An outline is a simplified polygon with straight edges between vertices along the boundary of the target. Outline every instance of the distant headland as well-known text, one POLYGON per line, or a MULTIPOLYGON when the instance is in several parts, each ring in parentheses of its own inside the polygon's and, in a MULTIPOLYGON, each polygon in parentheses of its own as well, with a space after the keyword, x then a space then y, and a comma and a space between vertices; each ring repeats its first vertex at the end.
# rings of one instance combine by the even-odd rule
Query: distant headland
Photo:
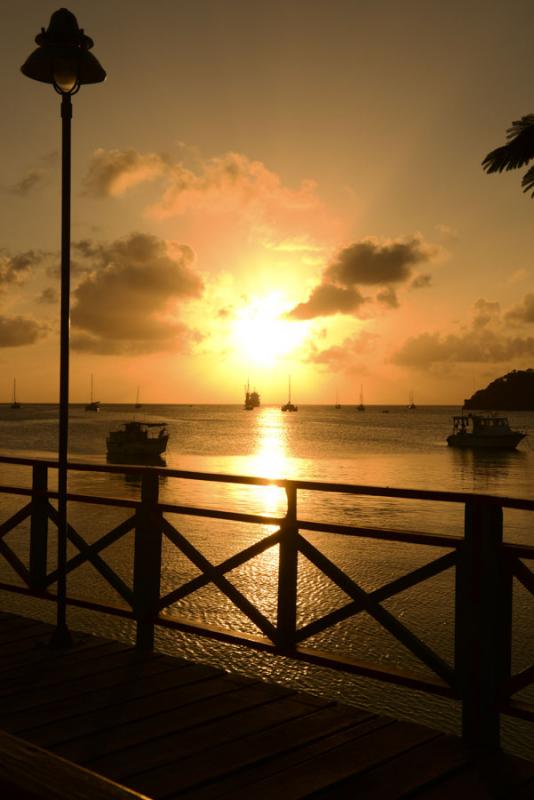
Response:
POLYGON ((534 368, 525 370, 515 370, 491 382, 486 388, 477 391, 469 398, 464 401, 464 408, 468 410, 496 410, 519 411, 534 411, 534 368))

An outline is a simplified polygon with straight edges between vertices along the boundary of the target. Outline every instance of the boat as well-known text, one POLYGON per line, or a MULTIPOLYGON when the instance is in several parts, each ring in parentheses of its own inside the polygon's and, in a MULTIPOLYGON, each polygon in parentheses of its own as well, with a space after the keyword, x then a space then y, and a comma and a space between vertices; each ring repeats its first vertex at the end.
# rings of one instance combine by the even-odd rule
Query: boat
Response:
POLYGON ((291 376, 288 379, 288 402, 281 406, 281 411, 286 412, 298 412, 298 406, 294 405, 291 401, 291 376))
POLYGON ((245 393, 244 410, 252 410, 260 406, 261 402, 259 393, 254 389, 251 393, 250 389, 249 380, 247 383, 244 388, 245 388, 245 393))
POLYGON ((93 398, 93 375, 91 374, 90 397, 90 402, 85 406, 85 410, 88 411, 98 412, 100 409, 100 401, 95 401, 93 398))
POLYGON ((357 407, 357 411, 361 412, 365 411, 365 406, 363 400, 363 386, 362 384, 360 391, 360 402, 357 407))
POLYGON ((468 413, 453 417, 453 431, 447 438, 447 444, 452 447, 479 449, 498 449, 513 450, 526 435, 524 432, 511 430, 507 417, 495 414, 485 415, 468 413))
POLYGON ((417 409, 416 408, 416 406, 414 402, 414 394, 412 390, 410 393, 409 400, 408 409, 413 410, 417 409))
POLYGON ((341 404, 339 402, 339 398, 337 390, 336 392, 336 402, 334 407, 335 409, 339 409, 341 408, 341 404))
POLYGON ((136 461, 140 463, 160 462, 161 455, 165 452, 169 437, 165 423, 145 423, 137 421, 130 421, 122 424, 119 429, 109 433, 106 440, 108 461, 125 461, 129 462, 136 461))
POLYGON ((135 408, 141 408, 142 406, 141 402, 140 404, 139 387, 137 387, 136 400, 135 404, 135 408))
POLYGON ((16 396, 16 380, 14 377, 13 382, 13 399, 11 405, 11 409, 19 409, 21 408, 21 404, 17 401, 16 396))

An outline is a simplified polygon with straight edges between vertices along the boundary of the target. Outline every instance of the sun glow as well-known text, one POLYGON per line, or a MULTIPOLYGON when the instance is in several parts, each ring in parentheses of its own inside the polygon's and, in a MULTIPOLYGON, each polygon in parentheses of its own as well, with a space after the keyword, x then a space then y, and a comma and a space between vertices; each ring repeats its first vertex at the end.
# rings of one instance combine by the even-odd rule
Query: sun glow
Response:
POLYGON ((288 302, 278 293, 274 292, 260 298, 256 298, 244 308, 238 311, 233 326, 233 333, 232 337, 237 350, 250 365, 265 367, 272 367, 299 347, 303 342, 307 334, 307 324, 291 322, 282 318, 283 313, 288 309, 288 302))

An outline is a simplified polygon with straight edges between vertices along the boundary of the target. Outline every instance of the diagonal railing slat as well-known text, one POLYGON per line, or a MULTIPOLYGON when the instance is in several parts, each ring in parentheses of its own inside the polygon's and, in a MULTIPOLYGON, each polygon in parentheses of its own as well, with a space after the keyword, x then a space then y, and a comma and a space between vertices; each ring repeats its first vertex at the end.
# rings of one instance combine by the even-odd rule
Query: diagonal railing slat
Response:
POLYGON ((359 585, 304 538, 299 536, 299 550, 326 575, 352 598, 362 604, 364 610, 368 613, 430 669, 452 686, 454 682, 454 670, 429 647, 416 636, 393 615, 371 599, 369 595, 359 585))
POLYGON ((32 502, 30 502, 16 512, 7 520, 0 524, 0 539, 2 539, 13 529, 24 521, 30 516, 32 509, 32 502))
POLYGON ((30 573, 19 558, 5 542, 0 538, 0 553, 13 569, 26 584, 28 587, 30 584, 30 573))
POLYGON ((512 561, 512 573, 531 594, 534 595, 534 573, 518 558, 514 558, 512 561))
MULTIPOLYGON (((279 530, 249 547, 233 555, 213 568, 222 575, 240 566, 264 552, 279 543, 281 531, 279 530)), ((159 605, 160 610, 182 599, 188 595, 198 590, 211 582, 211 578, 204 574, 201 574, 161 598, 159 605)), ((167 535, 166 529, 163 534, 167 535)))
MULTIPOLYGON (((379 588, 368 593, 370 598, 373 602, 380 603, 456 565, 456 552, 445 555, 379 588)), ((363 610, 362 601, 353 601, 300 628, 297 633, 297 640, 301 642, 351 617, 363 610)))
POLYGON ((265 635, 274 640, 276 636, 276 629, 272 624, 234 585, 218 572, 217 568, 202 554, 175 528, 163 517, 163 530, 168 537, 183 554, 215 584, 219 590, 231 600, 243 614, 249 618, 265 635))
MULTIPOLYGON (((95 552, 91 552, 91 548, 69 523, 67 526, 67 534, 69 539, 79 550, 85 557, 84 561, 88 561, 110 585, 131 606, 133 603, 133 592, 109 565, 95 552)), ((51 505, 49 505, 49 515, 51 520, 57 525, 58 521, 58 511, 51 505)), ((48 577, 47 586, 52 582, 52 576, 48 577)))

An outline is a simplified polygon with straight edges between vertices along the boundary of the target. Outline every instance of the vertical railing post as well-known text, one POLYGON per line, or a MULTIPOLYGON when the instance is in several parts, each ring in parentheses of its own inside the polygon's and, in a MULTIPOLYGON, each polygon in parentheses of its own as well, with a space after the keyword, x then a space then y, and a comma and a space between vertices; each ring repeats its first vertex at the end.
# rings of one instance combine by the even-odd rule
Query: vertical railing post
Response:
POLYGON ((46 588, 48 537, 48 473, 46 464, 34 463, 32 470, 32 500, 30 526, 29 570, 30 578, 30 588, 34 591, 42 591, 46 588))
POLYGON ((503 537, 502 510, 500 506, 470 499, 465 505, 465 537, 459 549, 456 577, 456 629, 455 656, 458 687, 462 701, 462 735, 465 743, 471 748, 484 751, 497 750, 500 746, 500 704, 504 684, 510 675, 512 586, 511 575, 505 560, 502 545, 503 537))
POLYGON ((277 624, 277 645, 280 652, 289 653, 295 649, 295 642, 297 619, 297 588, 298 554, 297 496, 297 488, 293 485, 287 485, 286 489, 287 501, 287 513, 282 528, 279 556, 278 595, 277 624))
POLYGON ((154 645, 154 620, 157 615, 160 592, 162 541, 162 516, 158 508, 159 476, 156 471, 147 471, 142 474, 141 504, 136 513, 133 586, 134 604, 134 613, 137 623, 137 632, 136 645, 138 649, 152 650, 154 645))

